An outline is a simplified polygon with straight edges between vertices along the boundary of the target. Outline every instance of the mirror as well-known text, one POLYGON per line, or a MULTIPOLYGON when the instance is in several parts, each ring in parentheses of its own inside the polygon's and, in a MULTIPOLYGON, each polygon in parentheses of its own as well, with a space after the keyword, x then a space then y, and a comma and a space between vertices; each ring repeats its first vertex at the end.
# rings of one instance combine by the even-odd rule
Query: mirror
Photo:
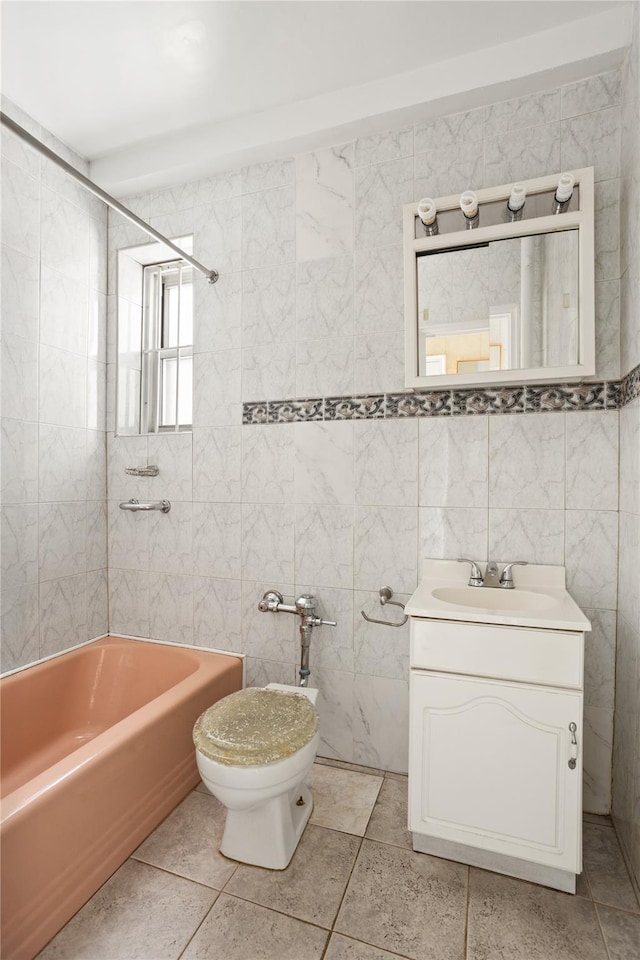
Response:
POLYGON ((452 386, 565 381, 595 374, 593 262, 593 170, 575 171, 576 185, 573 198, 558 212, 553 209, 558 175, 526 182, 527 200, 521 218, 509 217, 506 206, 513 184, 478 192, 479 216, 472 230, 460 212, 458 196, 437 199, 438 228, 429 236, 418 214, 418 203, 405 206, 405 256, 406 386, 429 388, 452 386))

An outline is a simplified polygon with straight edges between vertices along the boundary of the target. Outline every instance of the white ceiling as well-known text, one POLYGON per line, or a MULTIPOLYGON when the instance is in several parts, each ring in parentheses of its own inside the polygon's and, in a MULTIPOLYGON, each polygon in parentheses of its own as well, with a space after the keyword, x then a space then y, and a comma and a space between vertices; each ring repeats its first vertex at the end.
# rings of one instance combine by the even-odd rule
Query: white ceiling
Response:
MULTIPOLYGON (((105 185, 138 186, 148 173, 158 180, 187 172, 189 162, 169 159, 178 142, 189 144, 207 166, 220 169, 252 148, 291 140, 294 130, 307 134, 435 98, 515 77, 507 68, 510 58, 519 61, 519 75, 557 67, 559 58, 575 62, 603 55, 603 24, 622 16, 629 4, 574 0, 567 2, 452 2, 363 1, 208 2, 141 0, 116 2, 7 0, 2 3, 2 93, 82 155, 94 161, 105 185), (485 75, 470 80, 464 58, 480 65, 482 52, 488 50, 485 75), (549 39, 564 29, 564 53, 548 54, 554 44, 549 39), (537 55, 528 63, 523 42, 536 38, 537 55), (441 81, 448 69, 452 79, 447 88, 441 81)), ((619 46, 619 40, 607 37, 607 47, 619 46)))

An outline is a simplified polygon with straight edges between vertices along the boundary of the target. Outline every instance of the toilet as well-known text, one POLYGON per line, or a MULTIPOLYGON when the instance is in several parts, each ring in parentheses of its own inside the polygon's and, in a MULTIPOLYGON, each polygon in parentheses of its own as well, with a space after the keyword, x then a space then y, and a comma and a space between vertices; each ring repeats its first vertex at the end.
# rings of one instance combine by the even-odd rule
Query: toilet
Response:
POLYGON ((315 707, 318 690, 270 683, 266 688, 247 688, 223 698, 203 713, 196 722, 193 733, 198 768, 205 786, 228 810, 220 850, 226 857, 246 863, 271 869, 282 870, 288 866, 313 809, 313 800, 308 784, 319 741, 318 716, 315 707))

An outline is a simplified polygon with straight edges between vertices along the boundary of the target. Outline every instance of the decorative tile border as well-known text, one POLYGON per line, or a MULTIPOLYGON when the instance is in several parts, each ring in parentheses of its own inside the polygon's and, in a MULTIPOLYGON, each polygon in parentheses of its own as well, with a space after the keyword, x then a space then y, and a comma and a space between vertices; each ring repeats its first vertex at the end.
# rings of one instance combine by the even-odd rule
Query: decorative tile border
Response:
POLYGON ((640 364, 621 380, 574 384, 520 385, 474 389, 405 392, 254 402, 243 403, 243 424, 254 424, 361 419, 400 419, 410 417, 433 417, 471 415, 511 415, 515 414, 618 409, 640 396, 640 364))

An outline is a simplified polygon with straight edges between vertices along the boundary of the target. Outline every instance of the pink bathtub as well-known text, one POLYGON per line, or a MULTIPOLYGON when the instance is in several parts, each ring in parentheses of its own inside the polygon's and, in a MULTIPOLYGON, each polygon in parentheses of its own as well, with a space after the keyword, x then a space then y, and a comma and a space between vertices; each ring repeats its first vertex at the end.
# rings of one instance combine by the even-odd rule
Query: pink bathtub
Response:
POLYGON ((8 960, 30 960, 199 781, 191 735, 194 721, 207 706, 242 686, 242 661, 237 657, 110 636, 1 680, 2 737, 2 811, 0 825, 2 887, 2 957, 8 960))

